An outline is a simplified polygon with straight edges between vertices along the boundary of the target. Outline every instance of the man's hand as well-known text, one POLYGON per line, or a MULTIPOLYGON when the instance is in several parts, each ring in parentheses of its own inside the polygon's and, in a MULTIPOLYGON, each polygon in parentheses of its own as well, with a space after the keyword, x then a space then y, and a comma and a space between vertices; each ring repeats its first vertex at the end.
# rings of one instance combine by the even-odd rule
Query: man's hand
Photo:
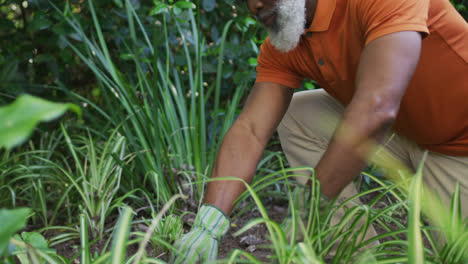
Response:
POLYGON ((221 238, 229 230, 229 219, 221 210, 211 205, 205 204, 200 208, 191 231, 176 242, 174 246, 179 253, 176 255, 172 255, 170 263, 190 263, 205 263, 217 260, 218 242, 221 238))

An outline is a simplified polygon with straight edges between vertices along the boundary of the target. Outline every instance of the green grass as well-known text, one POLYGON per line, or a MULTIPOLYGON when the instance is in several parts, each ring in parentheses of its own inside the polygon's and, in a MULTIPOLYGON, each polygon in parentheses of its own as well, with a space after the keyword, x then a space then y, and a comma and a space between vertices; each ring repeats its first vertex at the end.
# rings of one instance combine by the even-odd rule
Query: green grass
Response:
MULTIPOLYGON (((67 41, 69 45, 82 60, 94 73, 105 98, 107 112, 105 116, 115 127, 119 127, 120 132, 127 140, 132 151, 136 153, 140 177, 140 185, 152 184, 152 189, 148 195, 155 197, 160 205, 166 203, 171 195, 180 191, 180 186, 174 183, 198 181, 208 178, 214 158, 223 136, 234 120, 236 110, 245 89, 239 86, 234 96, 226 106, 220 104, 223 65, 224 43, 232 22, 228 22, 225 26, 219 52, 216 80, 206 92, 203 70, 203 62, 205 41, 198 30, 197 23, 190 8, 185 11, 188 20, 182 21, 171 13, 171 18, 177 29, 182 41, 180 54, 174 54, 168 39, 167 26, 168 16, 164 14, 159 17, 163 25, 148 33, 131 4, 127 1, 125 6, 130 30, 130 42, 124 43, 129 60, 125 69, 118 68, 119 58, 112 57, 102 32, 101 25, 96 16, 92 1, 88 1, 94 24, 94 38, 88 37, 75 18, 66 18, 68 23, 83 40, 85 51, 77 47, 73 42, 67 41), (187 63, 186 70, 176 69, 172 64, 176 55, 185 57, 187 63), (190 45, 185 39, 186 33, 192 36, 195 44, 190 45), (146 58, 139 51, 144 47, 150 51, 146 58), (156 35, 164 35, 162 42, 156 40, 156 35)), ((192 192, 198 201, 203 195, 204 189, 198 185, 192 192)))
MULTIPOLYGON (((121 48, 116 49, 105 36, 92 1, 87 2, 93 21, 92 28, 83 28, 74 15, 65 16, 67 22, 81 38, 81 42, 65 40, 95 76, 98 88, 102 91, 102 105, 71 92, 67 93, 80 102, 87 102, 92 111, 85 112, 82 123, 67 118, 57 129, 41 133, 20 148, 0 151, 0 207, 30 206, 29 228, 34 228, 47 237, 48 247, 58 247, 66 243, 73 244, 76 251, 67 258, 35 246, 23 239, 14 238, 8 233, 1 238, 17 247, 17 251, 6 253, 11 260, 15 254, 27 254, 33 263, 75 263, 161 263, 174 250, 171 243, 182 234, 181 215, 191 212, 180 212, 182 207, 193 211, 200 204, 219 144, 239 111, 239 106, 247 90, 244 86, 236 88, 233 98, 226 100, 222 98, 224 54, 227 36, 234 27, 232 20, 226 23, 217 51, 216 74, 205 74, 206 45, 195 12, 190 9, 183 10, 183 16, 170 11, 154 16, 161 26, 145 25, 132 5, 126 0, 124 12, 130 31, 121 48), (181 41, 174 47, 169 40, 169 28, 174 28, 181 41), (182 56, 188 64, 176 67, 174 61, 182 56), (192 203, 180 201, 181 194, 187 195, 192 203)), ((236 218, 256 209, 261 215, 241 228, 235 235, 243 234, 256 225, 263 224, 267 227, 271 262, 284 263, 420 263, 466 263, 468 235, 465 222, 461 218, 460 186, 455 190, 450 207, 446 208, 422 185, 420 168, 415 175, 387 153, 381 151, 375 161, 378 165, 398 171, 398 177, 388 180, 365 173, 374 186, 344 201, 325 201, 320 194, 320 184, 314 180, 306 211, 299 211, 293 200, 295 168, 286 168, 284 154, 268 150, 260 163, 254 180, 237 200, 244 205, 231 218, 236 218), (267 197, 287 200, 291 208, 290 215, 293 219, 305 218, 304 222, 293 221, 292 236, 268 214, 267 197), (375 238, 363 239, 370 226, 378 226, 381 233, 375 238), (437 228, 447 236, 446 243, 439 243, 430 231, 437 228), (366 205, 354 204, 353 199, 366 196, 373 197, 366 205), (331 225, 331 220, 342 209, 345 215, 337 225, 331 225), (299 232, 305 234, 304 240, 299 242, 295 239, 299 232)), ((254 254, 234 248, 223 263, 262 263, 254 254)), ((59 84, 49 88, 67 90, 59 84)), ((63 11, 56 9, 56 13, 64 15, 63 11)), ((312 172, 313 168, 299 168, 312 172)))
MULTIPOLYGON (((271 260, 280 263, 325 263, 325 258, 331 263, 462 263, 467 259, 466 250, 467 231, 461 218, 459 186, 454 193, 450 208, 430 206, 438 211, 427 211, 426 202, 434 199, 421 183, 421 169, 414 175, 407 175, 411 180, 410 184, 391 184, 387 181, 367 174, 376 187, 370 188, 356 196, 340 202, 334 200, 326 201, 320 197, 320 184, 315 180, 309 200, 310 208, 304 213, 292 208, 292 217, 305 217, 304 223, 293 226, 293 234, 300 231, 307 235, 301 243, 291 239, 281 225, 271 219, 261 197, 266 194, 285 193, 291 192, 295 168, 284 168, 284 157, 274 153, 266 153, 253 185, 246 185, 247 190, 239 199, 250 210, 258 210, 262 216, 241 227, 236 236, 259 224, 266 224, 271 251, 271 260), (439 227, 447 236, 447 243, 440 245, 431 237, 430 228, 425 224, 431 215, 447 215, 441 219, 439 227), (375 238, 364 240, 364 234, 371 224, 385 231, 375 238), (344 218, 337 225, 331 226, 330 221, 340 208, 345 208, 344 218), (356 205, 351 201, 357 197, 371 194, 373 198, 365 205, 356 205), (377 239, 382 240, 378 246, 371 244, 377 239), (423 239, 429 242, 429 246, 422 243, 423 239), (366 246, 370 246, 369 250, 361 250, 366 246), (357 223, 364 221, 362 227, 357 223)), ((58 135, 59 142, 44 139, 42 145, 64 149, 70 154, 70 158, 54 162, 46 160, 47 156, 54 160, 55 154, 39 151, 37 146, 27 155, 6 155, 5 164, 13 160, 30 164, 29 172, 21 170, 15 172, 27 172, 26 177, 20 176, 9 184, 13 193, 20 193, 19 188, 24 188, 26 183, 18 184, 34 175, 34 169, 46 171, 48 175, 54 175, 47 180, 59 181, 57 185, 69 184, 66 198, 54 202, 63 205, 58 207, 50 200, 54 197, 43 190, 45 204, 52 208, 59 207, 58 213, 67 211, 62 208, 67 199, 71 199, 71 215, 80 211, 79 218, 71 217, 71 221, 78 225, 79 229, 54 225, 41 230, 61 230, 62 234, 53 237, 50 246, 79 238, 80 250, 75 256, 81 259, 81 263, 106 263, 112 259, 118 259, 123 263, 157 263, 163 261, 151 252, 146 251, 148 245, 166 255, 173 249, 167 234, 173 232, 173 237, 180 235, 175 223, 168 214, 171 208, 175 209, 175 197, 171 198, 157 213, 144 217, 127 208, 123 202, 133 200, 132 196, 118 191, 118 183, 126 168, 132 168, 135 154, 126 154, 125 139, 115 131, 106 141, 94 140, 89 132, 87 136, 70 136, 68 131, 79 132, 66 125, 52 135, 58 135), (108 228, 106 224, 110 217, 120 215, 115 227, 108 228), (106 246, 98 252, 91 251, 92 245, 99 241, 106 246), (125 250, 136 246, 138 250, 130 255, 124 255, 125 250), (138 225, 147 225, 146 232, 138 231, 138 225), (34 166, 34 162, 41 162, 42 166, 34 166), (104 219, 101 223, 95 219, 104 219)), ((236 248, 223 263, 261 263, 254 255, 236 248)), ((31 251, 38 259, 50 257, 56 263, 66 263, 70 261, 59 256, 29 247, 19 240, 10 240, 13 244, 31 251)), ((203 187, 207 180, 190 183, 203 187)), ((290 195, 289 200, 290 207, 295 206, 290 195)), ((304 170, 313 172, 313 168, 298 168, 304 170)), ((41 213, 43 206, 33 209, 41 213)), ((30 188, 34 188, 34 182, 29 182, 30 188)), ((4 200, 11 205, 11 199, 4 200)), ((57 222, 48 220, 42 223, 57 222)), ((37 199, 33 195, 28 199, 37 199)))

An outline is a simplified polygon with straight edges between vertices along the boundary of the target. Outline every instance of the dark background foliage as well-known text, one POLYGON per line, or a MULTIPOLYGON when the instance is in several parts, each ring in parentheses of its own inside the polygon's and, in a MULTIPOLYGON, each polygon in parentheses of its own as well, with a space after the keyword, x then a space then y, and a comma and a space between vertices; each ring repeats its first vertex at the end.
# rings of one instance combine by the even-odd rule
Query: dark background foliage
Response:
MULTIPOLYGON (((48 98, 61 97, 60 93, 43 88, 43 85, 55 85, 58 81, 66 87, 95 100, 99 98, 99 91, 94 88, 94 77, 65 43, 62 38, 74 39, 79 44, 80 38, 67 24, 63 16, 54 10, 48 0, 0 0, 0 93, 0 102, 8 100, 5 94, 14 97, 22 93, 30 93, 48 98)), ((194 3, 201 8, 197 9, 197 19, 206 41, 206 65, 211 65, 204 70, 208 76, 215 71, 218 46, 225 23, 231 19, 235 19, 235 30, 230 30, 226 50, 226 63, 224 70, 223 95, 228 96, 232 94, 233 87, 245 80, 252 80, 255 75, 253 68, 258 47, 265 35, 255 20, 249 17, 245 5, 233 0, 198 0, 194 3)), ((94 0, 106 38, 114 42, 109 44, 117 48, 125 43, 129 36, 128 26, 125 22, 126 15, 121 9, 123 0, 94 0)), ((131 2, 147 27, 156 27, 148 32, 158 33, 158 24, 153 14, 160 13, 166 4, 172 5, 174 1, 146 0, 132 0, 131 2)), ((85 0, 52 1, 66 15, 78 15, 82 27, 87 30, 93 23, 85 0)), ((454 5, 464 17, 468 19, 467 0, 451 0, 454 5)), ((175 52, 179 43, 174 24, 168 23, 172 28, 168 29, 175 52)), ((175 64, 183 69, 185 63, 183 55, 177 57, 175 64)), ((125 59, 125 54, 112 54, 116 56, 125 59)), ((141 52, 145 51, 143 42, 141 52)))
MULTIPOLYGON (((28 93, 51 99, 61 99, 64 95, 47 87, 59 84, 94 101, 99 101, 100 91, 96 88, 94 76, 67 45, 64 38, 71 40, 82 49, 80 36, 66 23, 65 18, 71 16, 78 17, 81 27, 86 31, 91 32, 93 23, 87 1, 81 0, 60 1, 36 0, 0 0, 0 93, 0 102, 4 102, 22 93, 28 93), (54 4, 63 14, 55 11, 54 4)), ((255 75, 253 68, 256 64, 255 59, 258 47, 265 35, 255 20, 249 17, 245 5, 237 3, 233 0, 200 0, 195 2, 197 7, 195 16, 205 39, 205 80, 213 80, 222 32, 227 20, 234 19, 234 27, 230 31, 226 48, 223 76, 224 80, 222 90, 225 96, 230 96, 235 86, 246 80, 252 80, 255 75)), ((109 43, 111 55, 122 64, 129 59, 128 54, 120 53, 130 37, 123 0, 101 0, 93 1, 105 36, 109 43)), ((156 14, 164 13, 166 8, 178 8, 173 1, 130 0, 133 6, 153 39, 162 39, 161 21, 156 20, 156 14)), ((173 52, 177 53, 182 47, 175 25, 169 21, 168 30, 173 52)), ((175 56, 174 64, 183 71, 186 64, 183 54, 175 56)), ((144 58, 148 51, 143 42, 139 50, 144 58)), ((190 41, 191 35, 185 37, 190 41)))

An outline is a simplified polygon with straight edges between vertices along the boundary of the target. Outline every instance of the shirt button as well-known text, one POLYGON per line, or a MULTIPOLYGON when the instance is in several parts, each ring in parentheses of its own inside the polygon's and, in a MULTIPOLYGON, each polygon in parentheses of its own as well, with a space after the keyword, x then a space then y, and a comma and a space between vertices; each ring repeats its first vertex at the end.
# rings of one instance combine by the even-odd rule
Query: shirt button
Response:
POLYGON ((325 65, 324 64, 324 63, 323 59, 319 59, 318 61, 318 65, 321 66, 325 65))
POLYGON ((312 35, 312 32, 307 32, 307 37, 312 37, 313 33, 312 35))

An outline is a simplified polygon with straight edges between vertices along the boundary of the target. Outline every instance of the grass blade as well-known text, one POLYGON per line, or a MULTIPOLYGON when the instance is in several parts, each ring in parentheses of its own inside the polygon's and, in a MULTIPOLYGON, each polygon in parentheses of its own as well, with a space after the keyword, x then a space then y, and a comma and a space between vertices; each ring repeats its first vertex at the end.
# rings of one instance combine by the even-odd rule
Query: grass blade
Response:
POLYGON ((86 217, 84 214, 80 214, 80 231, 81 251, 81 263, 84 264, 91 264, 91 256, 88 238, 88 226, 87 222, 86 217))
POLYGON ((424 264, 424 254, 422 237, 421 230, 420 211, 421 213, 422 191, 423 188, 422 183, 422 170, 425 160, 427 156, 427 152, 425 152, 423 158, 415 175, 412 181, 410 188, 409 197, 410 207, 409 216, 408 239, 409 244, 408 247, 408 251, 409 263, 420 264, 424 264))
POLYGON ((111 259, 111 263, 124 263, 124 259, 126 254, 126 243, 128 239, 131 224, 132 216, 132 211, 130 208, 126 207, 123 212, 118 221, 116 228, 114 232, 114 236, 112 246, 111 259))

